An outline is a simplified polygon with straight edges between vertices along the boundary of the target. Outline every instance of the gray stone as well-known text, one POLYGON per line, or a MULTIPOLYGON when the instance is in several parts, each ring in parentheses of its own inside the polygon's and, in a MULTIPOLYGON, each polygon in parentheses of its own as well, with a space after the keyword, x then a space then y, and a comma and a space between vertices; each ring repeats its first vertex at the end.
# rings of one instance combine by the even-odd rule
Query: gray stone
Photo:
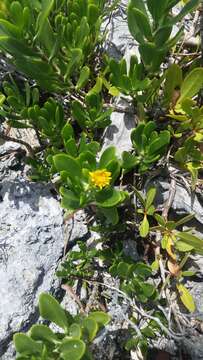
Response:
POLYGON ((197 336, 189 338, 186 337, 182 340, 181 345, 182 355, 184 355, 188 357, 184 357, 188 360, 202 360, 203 358, 203 336, 197 336))
POLYGON ((132 150, 132 146, 130 138, 131 132, 132 130, 135 126, 135 116, 132 114, 127 113, 113 112, 111 116, 111 124, 107 129, 104 135, 104 139, 103 150, 107 147, 112 145, 116 146, 117 152, 119 156, 121 155, 123 151, 128 151, 132 150))
MULTIPOLYGON (((203 225, 203 198, 201 194, 196 193, 190 194, 185 186, 176 183, 176 191, 173 203, 172 203, 171 207, 175 212, 178 216, 184 216, 187 214, 194 212, 196 220, 203 225)), ((158 177, 149 183, 148 186, 151 185, 155 186, 157 190, 156 201, 156 205, 160 207, 163 206, 164 202, 168 199, 170 186, 170 182, 164 178, 158 177)))
POLYGON ((63 223, 63 214, 61 210, 59 202, 51 196, 50 186, 38 183, 30 183, 20 171, 8 171, 1 183, 0 188, 1 199, 0 206, 0 315, 0 356, 2 360, 10 360, 14 358, 13 351, 11 344, 13 334, 18 331, 26 331, 38 319, 38 312, 37 307, 39 294, 44 291, 55 293, 59 290, 59 282, 54 276, 56 268, 63 253, 64 244, 63 223))
POLYGON ((131 48, 135 45, 135 41, 131 35, 129 31, 126 16, 126 12, 128 0, 124 0, 120 2, 120 3, 117 9, 113 13, 111 17, 109 23, 109 19, 107 19, 107 22, 103 24, 103 29, 108 32, 105 44, 105 49, 108 53, 111 56, 118 60, 126 53, 127 49, 131 48))
POLYGON ((68 247, 73 245, 79 240, 88 240, 91 235, 91 234, 86 223, 86 215, 84 210, 78 210, 71 219, 68 220, 65 226, 65 241, 68 247))
POLYGON ((135 262, 141 259, 140 258, 140 257, 137 251, 137 245, 136 241, 135 241, 131 239, 128 239, 123 241, 123 249, 125 256, 131 257, 135 262))

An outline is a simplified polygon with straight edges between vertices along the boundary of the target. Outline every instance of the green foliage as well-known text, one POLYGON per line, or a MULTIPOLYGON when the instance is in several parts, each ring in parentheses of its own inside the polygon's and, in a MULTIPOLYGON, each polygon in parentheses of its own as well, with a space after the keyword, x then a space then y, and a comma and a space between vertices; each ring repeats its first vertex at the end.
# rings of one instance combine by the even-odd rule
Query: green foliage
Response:
POLYGON ((78 241, 77 244, 78 247, 78 251, 70 251, 66 259, 61 265, 58 271, 57 272, 57 276, 62 278, 66 280, 71 286, 74 284, 74 280, 77 278, 85 278, 87 279, 92 277, 94 273, 95 265, 96 262, 100 254, 98 250, 96 248, 88 249, 87 245, 83 242, 78 241))
POLYGON ((149 0, 146 2, 143 0, 135 1, 137 0, 130 0, 128 8, 128 23, 129 29, 132 35, 139 44, 139 50, 143 61, 147 70, 151 72, 155 72, 159 70, 161 64, 164 60, 168 51, 174 46, 181 37, 183 33, 182 27, 175 36, 171 38, 172 31, 174 25, 182 20, 184 16, 199 4, 199 0, 190 0, 176 16, 172 16, 172 10, 178 1, 171 1, 163 0, 157 5, 157 0, 149 0))
POLYGON ((149 229, 150 227, 148 219, 148 216, 153 216, 155 211, 155 208, 153 204, 156 194, 156 189, 154 188, 150 188, 147 192, 146 196, 146 200, 142 195, 141 192, 140 192, 136 189, 134 189, 136 195, 142 207, 137 210, 137 212, 143 214, 143 219, 140 224, 139 228, 140 236, 145 238, 149 233, 149 229))
POLYGON ((110 118, 112 111, 111 109, 104 111, 103 110, 102 98, 101 98, 100 94, 97 93, 93 91, 91 91, 86 95, 85 100, 85 105, 81 104, 80 102, 76 100, 72 102, 72 113, 73 119, 77 121, 77 122, 81 128, 82 129, 87 129, 104 128, 110 124, 111 123, 110 118))
MULTIPOLYGON (((15 80, 9 75, 2 84, 0 96, 0 117, 6 127, 30 129, 36 133, 39 145, 34 148, 27 161, 33 167, 32 180, 52 181, 61 197, 61 204, 71 218, 78 209, 88 208, 92 213, 98 212, 96 229, 100 233, 102 246, 101 251, 79 242, 79 250, 70 252, 56 274, 72 286, 77 278, 87 285, 89 280, 99 274, 98 281, 104 270, 120 282, 120 294, 140 308, 160 319, 161 324, 167 324, 165 317, 156 308, 162 301, 162 289, 166 286, 175 291, 188 311, 194 312, 195 303, 185 283, 186 278, 195 274, 183 266, 191 253, 203 254, 203 241, 191 231, 182 231, 182 225, 192 219, 192 214, 176 222, 158 214, 154 205, 156 189, 150 188, 143 198, 142 187, 145 176, 167 154, 167 164, 175 161, 178 166, 191 172, 193 189, 198 181, 198 175, 203 163, 201 148, 203 137, 203 108, 198 94, 203 87, 203 69, 194 65, 187 73, 187 63, 183 72, 177 61, 164 72, 161 66, 172 48, 176 46, 183 33, 183 27, 172 37, 174 26, 199 4, 199 0, 188 0, 177 15, 173 15, 173 9, 179 0, 130 0, 128 7, 128 23, 130 32, 138 43, 141 60, 131 55, 130 64, 123 58, 119 61, 108 57, 101 46, 105 36, 101 31, 102 21, 110 18, 111 12, 119 7, 119 1, 89 0, 23 0, 13 1, 4 0, 0 5, 0 49, 9 59, 18 71, 27 77, 24 83, 15 80), (113 106, 112 97, 122 95, 132 100, 138 122, 131 134, 132 152, 124 151, 120 160, 113 146, 108 147, 100 154, 101 144, 97 142, 109 124, 113 106), (124 255, 120 237, 129 235, 134 238, 137 233, 142 246, 151 251, 149 261, 154 254, 154 262, 150 265, 140 261, 136 262, 124 255), (166 283, 155 286, 152 279, 162 267, 167 268, 166 283), (132 201, 122 208, 123 201, 135 195, 137 201, 132 208, 132 201), (153 109, 160 106, 161 114, 157 116, 153 109), (139 186, 140 192, 134 186, 139 186)), ((27 334, 15 334, 14 340, 19 359, 45 360, 52 359, 91 360, 92 356, 88 348, 100 329, 109 322, 109 315, 96 311, 87 316, 81 315, 73 317, 63 309, 53 297, 47 294, 41 294, 39 304, 40 314, 46 321, 55 323, 60 329, 59 334, 43 324, 34 325, 27 334)), ((129 340, 126 345, 127 350, 137 347, 146 355, 148 341, 162 332, 160 323, 149 318, 145 322, 139 320, 132 311, 129 340)))
POLYGON ((141 262, 135 263, 131 261, 118 261, 116 258, 112 265, 109 269, 110 273, 114 276, 118 276, 121 280, 121 289, 126 292, 128 296, 132 297, 136 296, 136 297, 140 302, 145 303, 150 300, 153 301, 157 298, 157 294, 155 286, 147 282, 147 279, 152 273, 151 267, 141 262))
POLYGON ((42 360, 56 359, 56 357, 61 359, 68 360, 93 359, 88 349, 90 342, 92 342, 100 328, 108 324, 110 320, 109 315, 102 312, 93 312, 86 316, 82 315, 73 317, 63 309, 57 301, 50 295, 46 293, 41 293, 39 300, 39 307, 40 315, 45 319, 59 326, 64 332, 54 332, 48 327, 46 325, 40 324, 33 325, 27 334, 21 333, 14 334, 14 342, 17 353, 17 359, 21 360, 25 359, 42 360))
POLYGON ((116 190, 113 185, 120 172, 120 165, 116 155, 114 147, 110 147, 105 150, 101 156, 99 162, 97 159, 97 155, 99 148, 99 144, 95 142, 87 143, 85 134, 82 135, 79 143, 77 146, 74 136, 73 129, 70 124, 67 124, 62 131, 62 135, 64 143, 66 149, 66 153, 60 153, 54 156, 53 157, 53 164, 60 175, 62 183, 60 190, 62 197, 62 206, 70 211, 74 211, 78 209, 83 208, 91 204, 95 204, 99 208, 100 208, 109 221, 114 223, 119 220, 115 214, 117 206, 124 201, 127 195, 125 192, 116 190), (103 171, 110 175, 106 182, 100 186, 98 182, 101 177, 97 171, 103 171), (96 176, 96 180, 90 175, 92 174, 96 176), (112 208, 112 214, 108 211, 112 208))
MULTIPOLYGON (((142 91, 147 89, 150 83, 150 79, 144 76, 144 69, 142 64, 138 64, 138 60, 135 56, 131 56, 129 69, 127 72, 127 67, 126 60, 123 58, 120 62, 116 62, 114 59, 110 59, 108 64, 109 70, 109 82, 112 86, 117 89, 118 92, 121 92, 127 95, 138 96, 138 91, 142 91)), ((111 93, 113 87, 110 87, 109 92, 111 93)))
POLYGON ((123 161, 122 166, 127 173, 130 170, 135 167, 138 167, 138 172, 143 173, 151 167, 153 163, 157 162, 160 158, 165 153, 170 141, 170 135, 169 131, 165 130, 159 133, 154 129, 156 129, 156 125, 154 121, 150 121, 146 123, 139 123, 136 128, 132 131, 131 135, 131 139, 135 152, 131 154, 125 151, 122 156, 123 161))
POLYGON ((49 141, 49 145, 57 146, 61 146, 60 134, 63 127, 65 125, 64 112, 62 105, 52 98, 48 98, 43 105, 39 106, 40 96, 39 91, 37 87, 31 87, 27 81, 22 92, 20 90, 15 81, 11 78, 11 82, 5 81, 3 83, 3 92, 4 100, 0 106, 0 115, 6 120, 8 125, 14 128, 28 128, 37 129, 42 141, 49 141))
POLYGON ((7 19, 0 18, 0 49, 10 54, 16 67, 30 78, 35 79, 39 86, 49 91, 63 92, 69 87, 76 85, 77 90, 88 80, 89 74, 89 70, 84 74, 84 63, 87 70, 87 64, 94 52, 95 47, 99 42, 101 21, 105 13, 104 1, 76 0, 64 2, 53 1, 37 1, 21 0, 7 3, 8 14, 7 19))

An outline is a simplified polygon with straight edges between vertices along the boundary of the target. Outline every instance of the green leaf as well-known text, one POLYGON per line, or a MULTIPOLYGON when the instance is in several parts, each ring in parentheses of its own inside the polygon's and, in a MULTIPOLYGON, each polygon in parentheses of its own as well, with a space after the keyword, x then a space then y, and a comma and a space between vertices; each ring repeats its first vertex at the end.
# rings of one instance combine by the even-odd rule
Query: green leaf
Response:
POLYGON ((69 139, 69 140, 65 142, 65 146, 67 153, 71 155, 73 157, 77 157, 77 147, 76 142, 74 138, 73 138, 69 139))
POLYGON ((125 150, 122 154, 122 168, 126 170, 125 172, 129 171, 137 165, 139 164, 139 159, 134 155, 126 151, 125 150))
POLYGON ((165 131, 160 132, 159 137, 157 138, 149 145, 148 152, 150 155, 153 154, 157 153, 159 151, 163 148, 170 143, 170 132, 167 130, 163 130, 165 131))
POLYGON ((45 22, 47 19, 54 5, 54 0, 42 0, 42 9, 37 20, 37 32, 34 40, 36 40, 41 34, 42 33, 45 22))
POLYGON ((8 35, 14 39, 16 39, 16 40, 21 38, 21 32, 19 28, 19 27, 4 19, 0 19, 0 35, 8 35))
POLYGON ((116 157, 116 148, 113 146, 109 146, 111 147, 106 148, 103 152, 100 159, 99 164, 99 168, 101 169, 105 169, 107 165, 108 165, 110 161, 114 160, 116 157))
POLYGON ((80 207, 80 198, 74 193, 70 190, 65 189, 67 188, 61 187, 60 190, 60 192, 62 196, 61 206, 66 209, 73 210, 79 209, 80 207))
POLYGON ((142 149, 142 145, 143 147, 142 140, 142 135, 145 128, 145 124, 143 123, 139 123, 141 124, 138 124, 136 128, 133 131, 132 129, 131 136, 131 140, 135 149, 138 149, 139 153, 142 149))
POLYGON ((195 68, 186 76, 182 84, 180 91, 181 95, 179 99, 178 98, 178 103, 180 103, 186 98, 191 98, 199 92, 203 85, 203 68, 195 68))
POLYGON ((152 296, 155 291, 155 287, 151 284, 145 283, 141 283, 141 287, 145 296, 148 298, 152 296))
POLYGON ((184 277, 191 277, 195 275, 196 275, 196 271, 182 271, 181 275, 184 277))
POLYGON ((98 331, 98 325, 96 321, 92 318, 88 316, 87 318, 82 321, 82 326, 86 329, 88 333, 88 337, 90 342, 94 339, 98 331))
POLYGON ((191 294, 186 287, 182 284, 177 284, 176 286, 180 295, 180 298, 185 307, 191 312, 194 312, 196 308, 194 301, 194 300, 191 294))
POLYGON ((161 226, 165 227, 166 222, 164 218, 158 214, 155 214, 154 216, 157 221, 161 226))
POLYGON ((18 333, 14 335, 14 342, 16 350, 19 354, 28 355, 34 355, 38 356, 42 354, 43 345, 42 344, 35 341, 25 334, 21 333, 18 333))
POLYGON ((41 293, 39 299, 39 308, 40 314, 43 318, 52 322, 67 331, 68 327, 68 321, 65 312, 56 299, 49 294, 47 293, 41 293))
POLYGON ((103 81, 101 77, 97 77, 96 82, 96 83, 92 89, 88 92, 87 96, 89 96, 93 94, 93 93, 98 94, 101 92, 103 84, 103 81))
POLYGON ((155 198, 156 194, 156 188, 152 188, 154 187, 150 188, 147 192, 146 199, 145 207, 147 211, 148 210, 152 204, 155 198))
POLYGON ((175 64, 172 64, 165 73, 165 77, 166 81, 165 82, 164 93, 166 97, 169 102, 172 100, 173 94, 175 89, 180 87, 182 83, 182 71, 179 65, 175 64))
POLYGON ((53 343, 57 342, 57 337, 49 327, 45 325, 41 324, 35 324, 37 325, 33 325, 30 330, 30 334, 32 338, 32 339, 36 340, 47 341, 53 343))
POLYGON ((76 48, 71 50, 71 56, 68 63, 65 76, 65 80, 67 80, 74 68, 78 66, 82 59, 83 55, 83 53, 81 49, 80 48, 76 48))
POLYGON ((152 37, 152 33, 150 23, 148 17, 141 11, 138 9, 134 8, 131 10, 134 18, 134 22, 135 22, 139 29, 140 33, 144 35, 146 39, 147 39, 150 41, 152 37))
POLYGON ((86 347, 85 343, 81 340, 77 339, 67 339, 63 340, 61 347, 60 345, 60 350, 62 359, 67 360, 72 360, 72 359, 76 360, 80 360, 83 356, 85 352, 86 348, 86 347))
POLYGON ((144 215, 144 219, 143 219, 139 228, 140 236, 142 237, 146 237, 148 235, 149 231, 149 223, 146 215, 144 215))
POLYGON ((81 168, 78 161, 72 157, 68 155, 64 154, 58 154, 53 157, 54 164, 58 172, 66 170, 67 172, 67 173, 74 177, 80 177, 81 175, 81 168))
POLYGON ((74 134, 73 127, 69 124, 71 123, 66 123, 61 132, 61 134, 64 140, 68 140, 74 136, 74 134))
POLYGON ((203 239, 201 239, 187 232, 177 232, 176 237, 180 239, 180 240, 186 244, 190 245, 191 246, 199 253, 203 253, 203 239))
POLYGON ((109 224, 110 222, 112 225, 116 225, 118 223, 119 219, 118 212, 116 207, 111 207, 113 208, 100 208, 101 212, 103 213, 106 218, 109 224))
POLYGON ((129 269, 129 265, 128 264, 124 262, 120 262, 117 267, 117 272, 118 276, 125 279, 126 278, 127 278, 128 273, 129 269))
POLYGON ((94 4, 90 4, 88 7, 88 24, 89 22, 90 26, 94 26, 98 21, 100 13, 99 8, 99 7, 94 4))
POLYGON ((136 263, 135 268, 135 272, 136 274, 145 278, 145 277, 149 277, 152 273, 152 271, 151 267, 141 262, 137 262, 139 263, 136 263))
POLYGON ((0 94, 0 107, 1 107, 6 99, 6 97, 2 94, 0 94))
POLYGON ((73 101, 72 104, 72 115, 82 129, 85 128, 86 128, 86 122, 89 121, 89 118, 85 110, 84 110, 82 105, 77 101, 73 101))
POLYGON ((114 86, 110 86, 112 87, 109 87, 108 91, 110 95, 114 96, 115 97, 119 96, 120 92, 118 88, 114 86))
POLYGON ((9 9, 15 24, 21 28, 22 28, 24 24, 23 13, 23 8, 21 4, 20 5, 19 1, 15 1, 10 5, 10 9, 9 9))
POLYGON ((175 247, 178 251, 183 252, 189 252, 193 250, 195 248, 192 246, 187 244, 182 241, 178 241, 175 243, 175 247))
POLYGON ((96 194, 96 200, 97 204, 99 207, 110 208, 115 206, 119 204, 122 199, 121 193, 115 189, 109 188, 111 189, 104 189, 100 191, 96 194))
POLYGON ((143 207, 144 209, 145 207, 145 200, 140 191, 139 191, 135 188, 134 187, 134 191, 140 202, 143 207))
POLYGON ((76 90, 78 90, 85 86, 89 78, 90 74, 90 70, 88 66, 84 66, 81 70, 80 72, 80 76, 77 82, 76 86, 76 90))
POLYGON ((153 58, 154 60, 155 56, 158 56, 157 49, 156 45, 154 43, 150 42, 146 43, 144 43, 139 46, 139 49, 143 62, 148 66, 152 65, 153 61, 153 58))
POLYGON ((152 16, 156 23, 162 22, 161 21, 161 19, 165 12, 166 8, 166 7, 168 4, 168 0, 162 0, 158 3, 157 4, 157 0, 147 0, 147 5, 150 12, 152 16))
POLYGON ((179 220, 175 223, 176 227, 177 227, 186 223, 193 219, 195 216, 194 212, 193 214, 190 214, 186 216, 179 220))
POLYGON ((93 319, 101 326, 105 326, 110 322, 111 318, 107 313, 99 311, 94 311, 96 312, 91 312, 88 317, 88 318, 93 319))
POLYGON ((135 2, 134 0, 133 1, 131 0, 128 7, 128 14, 127 12, 128 20, 128 25, 130 32, 135 39, 140 43, 142 43, 144 42, 144 38, 135 20, 135 16, 133 10, 134 8, 138 8, 140 10, 146 15, 145 6, 142 0, 141 1, 139 0, 135 2))
POLYGON ((82 335, 82 331, 80 325, 75 323, 71 324, 71 325, 69 329, 69 336, 70 336, 76 339, 80 339, 82 335))
POLYGON ((170 35, 172 30, 172 26, 164 26, 159 29, 158 30, 155 35, 155 42, 158 48, 158 46, 160 46, 164 45, 166 41, 170 38, 170 35))
POLYGON ((198 5, 200 1, 198 0, 189 0, 187 3, 182 9, 177 16, 176 16, 169 21, 174 24, 175 24, 180 21, 188 14, 198 5))

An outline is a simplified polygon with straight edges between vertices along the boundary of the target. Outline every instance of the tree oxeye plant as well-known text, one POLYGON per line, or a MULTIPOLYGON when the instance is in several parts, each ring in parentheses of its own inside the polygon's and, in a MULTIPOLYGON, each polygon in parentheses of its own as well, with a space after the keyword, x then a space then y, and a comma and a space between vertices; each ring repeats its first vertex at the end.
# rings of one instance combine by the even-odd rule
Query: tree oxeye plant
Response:
POLYGON ((73 317, 61 307, 57 300, 47 293, 41 293, 39 300, 39 308, 40 314, 44 320, 46 320, 58 327, 58 332, 43 324, 39 324, 33 325, 27 334, 19 333, 14 335, 14 341, 17 353, 16 359, 22 360, 31 359, 35 360, 62 359, 66 360, 70 359, 74 360, 87 359, 92 359, 92 356, 88 347, 96 336, 100 329, 109 323, 110 318, 106 313, 96 311, 91 313, 87 316, 81 315, 73 317))
MULTIPOLYGON (((85 214, 92 212, 94 225, 91 229, 99 233, 99 249, 80 242, 79 250, 68 253, 56 274, 70 287, 78 280, 91 290, 93 284, 103 289, 107 287, 130 306, 129 317, 125 316, 129 329, 129 338, 125 346, 127 351, 140 348, 145 357, 149 341, 161 335, 176 339, 175 329, 180 327, 174 316, 169 327, 167 314, 171 300, 163 294, 167 286, 170 294, 176 294, 177 303, 181 301, 189 312, 195 312, 195 302, 188 289, 187 278, 195 274, 188 266, 193 254, 203 254, 203 242, 192 229, 186 229, 182 226, 193 218, 193 213, 180 220, 171 218, 170 209, 171 204, 163 204, 163 211, 156 207, 156 189, 150 185, 151 177, 164 168, 168 176, 172 178, 170 170, 173 165, 178 172, 186 171, 186 183, 192 174, 192 191, 201 183, 199 176, 202 170, 203 113, 202 102, 203 70, 199 63, 198 48, 194 64, 189 61, 191 55, 179 51, 184 45, 184 18, 199 6, 200 0, 187 0, 180 5, 179 0, 130 0, 125 10, 129 30, 138 46, 139 54, 117 60, 106 53, 106 30, 115 10, 124 11, 120 1, 90 0, 2 0, 0 4, 0 50, 6 60, 12 64, 12 74, 6 74, 0 87, 0 138, 14 140, 9 134, 10 130, 23 129, 36 135, 37 147, 20 141, 28 149, 24 159, 32 166, 31 180, 50 182, 61 199, 61 205, 71 219, 78 210, 84 209, 85 214), (119 156, 114 146, 103 147, 103 134, 111 123, 111 114, 121 110, 115 100, 115 96, 131 102, 132 115, 136 120, 130 136, 132 148, 119 156), (123 243, 130 239, 133 243, 133 248, 139 248, 136 259, 126 255, 123 243), (106 275, 117 285, 112 286, 101 277, 106 275), (168 65, 169 55, 175 56, 173 63, 168 65)), ((51 359, 90 360, 94 358, 90 350, 90 345, 102 327, 110 322, 109 314, 92 307, 88 313, 73 316, 63 309, 51 295, 42 293, 39 300, 40 316, 47 321, 32 326, 28 333, 15 334, 14 339, 18 359, 46 360, 51 359), (60 330, 53 331, 49 323, 57 325, 60 330)), ((108 311, 109 296, 102 290, 102 298, 108 311)))
POLYGON ((72 126, 70 124, 66 124, 62 131, 63 140, 67 153, 59 153, 49 158, 49 159, 60 174, 61 183, 60 192, 62 196, 62 206, 70 211, 74 211, 91 205, 97 207, 102 212, 109 222, 116 224, 118 220, 117 206, 123 202, 128 195, 125 191, 118 190, 114 187, 114 183, 120 173, 120 163, 116 155, 116 149, 113 147, 109 147, 104 150, 99 160, 97 159, 97 155, 99 148, 99 144, 95 142, 88 143, 85 134, 82 135, 79 144, 76 143, 72 126))

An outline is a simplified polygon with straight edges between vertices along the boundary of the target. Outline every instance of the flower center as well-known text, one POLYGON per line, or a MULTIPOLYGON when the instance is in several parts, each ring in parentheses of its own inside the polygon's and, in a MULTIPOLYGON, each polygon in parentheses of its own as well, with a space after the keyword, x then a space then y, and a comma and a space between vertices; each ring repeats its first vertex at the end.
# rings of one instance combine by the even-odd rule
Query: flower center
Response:
POLYGON ((94 186, 98 186, 101 190, 104 187, 109 185, 112 177, 111 176, 111 172, 110 172, 105 169, 101 169, 103 170, 97 170, 89 173, 91 180, 91 181, 94 186))

